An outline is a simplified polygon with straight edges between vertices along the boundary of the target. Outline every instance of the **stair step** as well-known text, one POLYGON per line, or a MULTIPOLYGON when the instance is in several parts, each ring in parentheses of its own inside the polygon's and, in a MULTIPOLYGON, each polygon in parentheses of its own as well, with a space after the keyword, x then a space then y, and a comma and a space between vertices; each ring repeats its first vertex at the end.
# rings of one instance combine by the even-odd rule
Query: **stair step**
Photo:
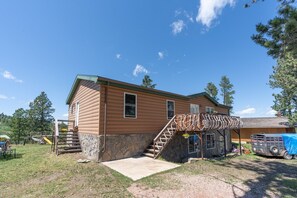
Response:
POLYGON ((157 153, 159 152, 159 149, 155 149, 155 151, 152 147, 151 149, 146 149, 147 153, 154 153, 154 150, 156 154, 157 153))
POLYGON ((82 152, 82 150, 80 149, 72 149, 70 150, 58 150, 58 154, 69 153, 82 152))
POLYGON ((154 158, 154 155, 150 153, 144 153, 142 154, 148 157, 154 158))
POLYGON ((81 146, 79 145, 74 145, 70 146, 58 146, 58 149, 70 150, 71 149, 81 149, 81 146))

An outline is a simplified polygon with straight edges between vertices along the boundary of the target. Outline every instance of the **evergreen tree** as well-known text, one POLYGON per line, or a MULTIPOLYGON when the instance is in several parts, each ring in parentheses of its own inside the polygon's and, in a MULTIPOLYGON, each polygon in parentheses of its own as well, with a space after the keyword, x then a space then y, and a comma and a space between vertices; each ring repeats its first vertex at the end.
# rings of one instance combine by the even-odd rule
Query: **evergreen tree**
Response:
POLYGON ((287 5, 280 8, 278 12, 279 16, 276 17, 268 21, 267 25, 260 23, 256 26, 256 30, 258 34, 252 35, 252 40, 256 43, 266 48, 267 50, 267 54, 275 58, 280 58, 284 57, 287 52, 291 52, 296 59, 297 55, 297 9, 291 5, 287 5))
POLYGON ((30 103, 29 108, 30 106, 29 115, 29 121, 31 126, 31 130, 37 132, 41 132, 42 135, 47 132, 51 131, 51 125, 54 120, 53 116, 52 115, 56 109, 52 108, 52 104, 50 100, 48 98, 45 92, 41 92, 41 94, 40 95, 36 97, 34 101, 30 103))
POLYGON ((273 88, 278 88, 282 91, 278 94, 274 94, 275 99, 275 103, 272 108, 280 113, 284 116, 288 116, 291 123, 297 122, 297 66, 297 60, 289 52, 285 57, 278 60, 277 66, 273 67, 273 73, 270 77, 269 85, 273 88))
POLYGON ((145 75, 142 81, 142 85, 140 85, 148 88, 155 88, 156 86, 156 84, 152 84, 153 81, 151 80, 149 75, 145 75))
POLYGON ((278 94, 273 94, 275 98, 274 105, 271 107, 283 116, 288 116, 291 123, 297 123, 297 111, 296 113, 297 105, 297 94, 296 90, 297 82, 297 68, 296 70, 297 61, 297 9, 289 4, 285 5, 280 7, 278 14, 278 16, 268 21, 268 24, 264 25, 260 23, 256 27, 258 34, 252 36, 252 39, 258 44, 266 48, 268 55, 272 56, 273 58, 277 58, 277 66, 273 67, 273 73, 270 77, 269 85, 274 89, 276 88, 281 90, 278 94))
POLYGON ((207 93, 216 100, 218 101, 219 100, 217 96, 218 94, 218 90, 214 83, 210 82, 209 82, 206 87, 205 89, 206 93, 207 93))
POLYGON ((15 111, 12 117, 11 124, 12 132, 13 137, 12 138, 17 142, 15 143, 19 144, 20 140, 26 136, 27 136, 28 128, 28 111, 27 111, 22 108, 20 108, 15 111))
POLYGON ((228 106, 232 106, 234 97, 232 96, 236 93, 235 92, 232 88, 233 88, 233 84, 231 84, 229 78, 226 76, 222 76, 219 86, 220 86, 221 94, 221 95, 223 99, 223 104, 228 106))

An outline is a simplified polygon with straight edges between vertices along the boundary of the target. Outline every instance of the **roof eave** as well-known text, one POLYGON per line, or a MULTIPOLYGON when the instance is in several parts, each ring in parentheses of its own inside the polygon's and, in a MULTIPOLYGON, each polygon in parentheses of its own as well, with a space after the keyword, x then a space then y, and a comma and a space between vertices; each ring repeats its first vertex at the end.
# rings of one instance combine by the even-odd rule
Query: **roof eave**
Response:
POLYGON ((96 83, 97 83, 98 79, 98 76, 92 75, 77 75, 74 81, 70 91, 66 100, 66 104, 69 105, 72 98, 81 80, 85 80, 92 81, 96 83))

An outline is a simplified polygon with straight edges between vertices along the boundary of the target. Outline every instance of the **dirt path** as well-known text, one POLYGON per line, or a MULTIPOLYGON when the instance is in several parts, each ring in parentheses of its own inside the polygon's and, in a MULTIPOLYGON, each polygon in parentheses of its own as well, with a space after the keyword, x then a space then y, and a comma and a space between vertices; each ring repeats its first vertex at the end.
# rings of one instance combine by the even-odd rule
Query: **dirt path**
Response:
POLYGON ((192 198, 201 197, 207 198, 218 197, 243 197, 247 198, 252 197, 281 197, 285 196, 292 197, 296 197, 297 193, 296 184, 297 186, 297 160, 293 163, 288 164, 280 159, 243 160, 234 159, 229 161, 209 162, 198 162, 194 164, 186 165, 186 168, 181 170, 177 169, 176 171, 155 176, 156 177, 163 177, 159 179, 168 185, 166 188, 160 187, 150 187, 146 181, 132 184, 127 190, 136 197, 165 197, 163 198, 184 197, 192 198), (289 185, 286 186, 286 181, 289 181, 289 185), (201 169, 197 175, 197 169, 201 169), (171 184, 173 188, 169 188, 171 184))

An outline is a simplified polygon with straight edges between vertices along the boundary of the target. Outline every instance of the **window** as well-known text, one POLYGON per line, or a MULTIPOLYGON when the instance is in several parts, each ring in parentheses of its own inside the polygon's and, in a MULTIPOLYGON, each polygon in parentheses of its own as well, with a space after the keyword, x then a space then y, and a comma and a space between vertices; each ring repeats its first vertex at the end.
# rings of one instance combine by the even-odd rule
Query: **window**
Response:
POLYGON ((199 139, 197 135, 190 135, 188 139, 188 152, 189 154, 198 152, 199 146, 199 139))
POLYGON ((127 118, 136 118, 137 114, 137 95, 135 94, 125 93, 124 96, 124 117, 127 118))
POLYGON ((75 117, 75 126, 78 126, 79 122, 79 102, 76 102, 76 106, 75 110, 76 108, 75 117))
POLYGON ((215 138, 214 134, 207 134, 206 137, 206 145, 207 149, 211 149, 215 148, 215 138))
POLYGON ((208 107, 207 105, 206 109, 206 113, 211 113, 209 114, 214 113, 214 108, 212 107, 208 107))
POLYGON ((190 104, 190 113, 194 114, 198 114, 199 112, 199 105, 195 104, 190 104))
POLYGON ((174 117, 175 113, 175 105, 174 101, 167 100, 167 119, 170 119, 174 117))
POLYGON ((70 108, 70 113, 73 115, 75 111, 74 112, 75 108, 74 103, 73 103, 70 108))

